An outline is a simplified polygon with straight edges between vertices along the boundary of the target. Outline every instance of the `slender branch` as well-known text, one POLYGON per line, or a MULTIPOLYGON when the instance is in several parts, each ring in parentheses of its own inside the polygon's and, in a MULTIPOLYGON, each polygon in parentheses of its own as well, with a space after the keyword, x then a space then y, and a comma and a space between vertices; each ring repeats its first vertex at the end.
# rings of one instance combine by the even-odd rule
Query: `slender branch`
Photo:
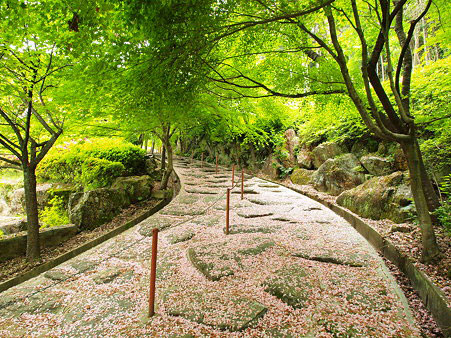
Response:
POLYGON ((39 153, 36 157, 35 162, 36 165, 40 163, 40 162, 48 152, 54 144, 62 132, 62 130, 58 130, 55 134, 53 134, 51 138, 47 141, 45 143, 45 145, 44 145, 39 153))
POLYGON ((451 118, 451 114, 449 114, 442 117, 439 117, 431 120, 419 123, 417 123, 417 126, 421 126, 423 127, 425 126, 433 123, 440 120, 451 118))
POLYGON ((21 158, 21 154, 17 151, 4 140, 5 137, 3 136, 1 137, 0 138, 0 144, 4 147, 15 156, 18 158, 21 158))
POLYGON ((16 166, 20 166, 21 164, 20 162, 12 160, 12 159, 7 158, 3 156, 0 156, 0 160, 13 165, 16 166))
POLYGON ((229 81, 225 78, 219 79, 209 78, 212 80, 217 82, 226 83, 226 84, 245 89, 245 88, 249 88, 253 89, 260 88, 264 90, 273 96, 291 98, 301 98, 316 95, 342 94, 346 92, 341 89, 336 89, 321 91, 311 91, 302 93, 298 93, 292 94, 279 92, 269 88, 269 87, 264 84, 245 75, 235 69, 236 71, 240 73, 240 77, 254 84, 250 86, 242 85, 229 81))
POLYGON ((34 79, 34 83, 38 83, 46 78, 50 75, 56 72, 65 68, 73 66, 72 64, 69 64, 61 66, 57 68, 56 68, 40 77, 39 79, 35 80, 34 79))
POLYGON ((326 0, 325 2, 319 5, 307 10, 275 17, 257 21, 246 21, 229 25, 223 28, 235 28, 230 31, 222 34, 214 38, 213 41, 216 41, 228 36, 232 35, 242 30, 259 25, 267 24, 268 23, 275 22, 283 20, 291 19, 307 15, 315 12, 334 2, 336 0, 326 0))
POLYGON ((411 22, 407 37, 404 42, 402 48, 398 61, 396 72, 396 79, 395 81, 396 85, 396 89, 400 94, 400 90, 399 86, 401 69, 404 61, 405 56, 408 51, 410 47, 410 43, 413 37, 414 31, 416 26, 421 19, 425 16, 429 9, 432 3, 432 0, 429 0, 424 10, 417 19, 411 22))
POLYGON ((23 139, 19 129, 17 127, 18 124, 14 123, 10 118, 3 110, 0 106, 0 115, 8 124, 13 130, 14 132, 15 133, 20 145, 23 146, 23 139))

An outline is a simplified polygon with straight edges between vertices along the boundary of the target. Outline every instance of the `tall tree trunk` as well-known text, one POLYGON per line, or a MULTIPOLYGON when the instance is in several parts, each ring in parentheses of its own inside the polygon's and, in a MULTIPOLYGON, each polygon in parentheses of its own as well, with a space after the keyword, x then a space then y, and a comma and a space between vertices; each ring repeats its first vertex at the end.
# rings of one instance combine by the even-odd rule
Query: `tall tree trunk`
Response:
POLYGON ((151 152, 152 156, 154 154, 155 142, 156 141, 152 140, 151 152))
POLYGON ((169 139, 165 143, 165 148, 167 152, 167 157, 168 161, 166 170, 163 176, 161 184, 161 189, 165 189, 167 188, 170 176, 173 170, 173 151, 172 146, 169 139))
POLYGON ((426 170, 422 156, 421 150, 418 151, 419 161, 419 173, 421 176, 421 180, 427 203, 429 212, 433 212, 440 206, 440 202, 439 197, 434 188, 432 184, 432 181, 429 176, 426 170))
POLYGON ((164 142, 162 147, 161 164, 161 170, 165 170, 166 166, 166 148, 164 144, 164 142))
POLYGON ((422 248, 423 246, 422 258, 424 262, 430 262, 439 257, 439 250, 433 228, 431 216, 430 216, 426 194, 423 184, 421 172, 424 165, 422 159, 421 152, 417 140, 413 138, 412 142, 407 142, 400 144, 403 150, 407 160, 410 177, 410 184, 416 208, 422 237, 422 248))
POLYGON ((24 188, 27 219, 27 242, 26 255, 28 261, 37 261, 40 257, 39 225, 38 215, 38 211, 36 187, 36 179, 35 170, 34 166, 30 165, 23 165, 24 184, 24 188))

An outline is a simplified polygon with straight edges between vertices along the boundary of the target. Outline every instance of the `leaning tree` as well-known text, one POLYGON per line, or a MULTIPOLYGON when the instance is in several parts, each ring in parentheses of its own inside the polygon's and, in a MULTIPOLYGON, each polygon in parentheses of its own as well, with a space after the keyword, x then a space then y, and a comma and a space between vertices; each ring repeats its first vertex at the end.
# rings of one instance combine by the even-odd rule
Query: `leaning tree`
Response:
POLYGON ((229 11, 229 22, 223 25, 213 38, 218 46, 217 59, 206 59, 211 68, 212 92, 231 98, 276 96, 294 98, 345 93, 353 103, 368 129, 381 139, 399 143, 406 158, 410 175, 410 183, 421 230, 424 261, 432 261, 440 256, 430 213, 438 206, 438 200, 425 168, 417 137, 417 127, 410 104, 412 68, 412 56, 411 43, 415 28, 429 10, 432 0, 427 1, 419 14, 408 23, 403 12, 410 1, 404 0, 331 0, 296 2, 273 0, 254 0, 250 1, 234 1, 235 6, 229 11), (379 76, 382 68, 388 80, 385 84, 379 76), (380 64, 382 58, 385 64, 380 64))

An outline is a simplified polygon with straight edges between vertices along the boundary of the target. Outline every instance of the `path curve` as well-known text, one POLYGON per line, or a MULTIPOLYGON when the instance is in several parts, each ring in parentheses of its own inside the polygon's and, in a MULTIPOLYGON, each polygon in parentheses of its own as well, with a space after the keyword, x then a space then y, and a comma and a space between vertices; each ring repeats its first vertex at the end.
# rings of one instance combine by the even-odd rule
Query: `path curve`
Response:
POLYGON ((420 336, 401 291, 376 252, 347 222, 319 203, 279 185, 249 176, 245 179, 245 200, 240 200, 239 187, 232 190, 231 233, 225 236, 225 191, 231 184, 231 170, 222 168, 217 175, 214 167, 179 158, 175 163, 182 185, 179 195, 166 207, 128 231, 31 280, 0 294, 0 337, 33 336, 82 337, 102 336, 221 337, 317 337, 350 336, 411 337, 420 336), (146 319, 151 229, 160 227, 157 286, 157 303, 156 316, 146 319), (70 278, 75 272, 80 272, 76 277, 70 278))

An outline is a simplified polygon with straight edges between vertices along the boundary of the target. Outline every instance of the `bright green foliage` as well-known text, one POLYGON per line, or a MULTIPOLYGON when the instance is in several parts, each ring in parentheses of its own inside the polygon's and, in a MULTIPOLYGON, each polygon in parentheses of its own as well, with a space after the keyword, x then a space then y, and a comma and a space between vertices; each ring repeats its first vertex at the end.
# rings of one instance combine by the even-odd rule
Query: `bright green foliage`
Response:
POLYGON ((94 139, 94 140, 77 143, 66 146, 60 146, 51 151, 38 168, 37 175, 40 180, 66 183, 70 183, 87 188, 93 188, 106 186, 112 183, 113 179, 121 175, 135 175, 143 173, 145 166, 145 150, 129 143, 113 139, 94 139))
POLYGON ((88 156, 96 158, 108 160, 112 162, 120 162, 125 168, 124 174, 129 175, 137 175, 143 173, 145 169, 145 150, 138 147, 130 143, 126 143, 120 140, 100 139, 94 140, 96 141, 84 143, 82 148, 80 151, 88 156))
POLYGON ((122 163, 118 162, 113 162, 105 159, 92 157, 87 159, 83 162, 82 167, 81 181, 83 185, 87 190, 99 188, 108 186, 112 184, 115 178, 121 176, 125 169, 122 163))
POLYGON ((437 217, 445 229, 448 235, 451 236, 451 174, 446 176, 440 187, 441 192, 443 196, 443 199, 440 207, 436 209, 434 213, 437 217))
POLYGON ((41 226, 40 229, 44 228, 57 226, 64 225, 69 223, 69 219, 67 209, 64 202, 63 198, 56 196, 50 200, 49 205, 42 210, 39 214, 41 226))
POLYGON ((304 100, 301 106, 298 121, 296 121, 297 128, 297 132, 300 138, 300 143, 310 146, 318 144, 322 142, 328 141, 345 142, 357 139, 368 133, 368 131, 363 122, 360 116, 349 100, 337 96, 334 100, 330 100, 323 102, 317 99, 315 101, 309 100, 304 100))
POLYGON ((434 172, 443 172, 451 169, 451 76, 450 72, 451 68, 451 56, 445 59, 439 60, 429 65, 419 69, 414 75, 413 86, 412 106, 420 126, 420 135, 423 139, 421 146, 426 163, 429 169, 434 172))

